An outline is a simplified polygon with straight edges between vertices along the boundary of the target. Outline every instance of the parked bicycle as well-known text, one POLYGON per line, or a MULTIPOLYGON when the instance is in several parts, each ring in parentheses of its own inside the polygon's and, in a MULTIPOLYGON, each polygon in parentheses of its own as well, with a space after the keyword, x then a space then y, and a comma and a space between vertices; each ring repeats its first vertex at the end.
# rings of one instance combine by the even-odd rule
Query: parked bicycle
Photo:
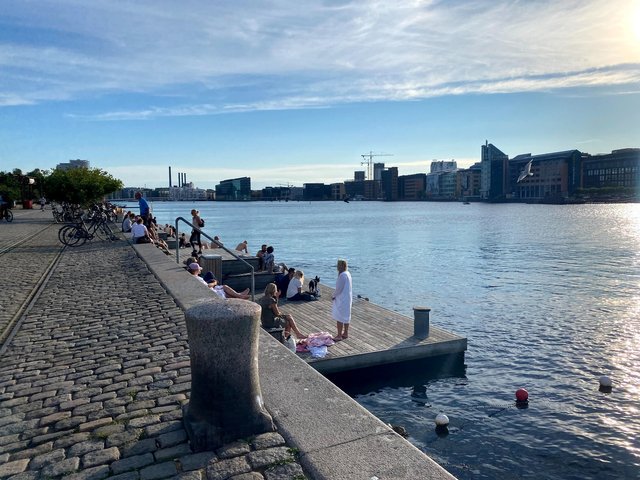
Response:
POLYGON ((92 208, 86 215, 78 217, 76 223, 66 225, 60 228, 58 235, 60 241, 67 246, 74 247, 83 245, 87 240, 91 240, 97 237, 102 240, 114 241, 120 239, 111 229, 108 224, 106 213, 97 208, 92 208))

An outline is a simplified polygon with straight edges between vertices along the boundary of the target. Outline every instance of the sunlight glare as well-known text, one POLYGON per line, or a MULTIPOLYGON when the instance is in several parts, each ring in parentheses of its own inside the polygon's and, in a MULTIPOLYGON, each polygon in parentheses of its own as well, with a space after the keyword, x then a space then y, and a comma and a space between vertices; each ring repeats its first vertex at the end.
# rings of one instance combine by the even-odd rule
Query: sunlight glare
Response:
POLYGON ((639 4, 637 5, 631 17, 632 27, 633 31, 635 35, 635 39, 640 42, 640 2, 636 2, 639 4))

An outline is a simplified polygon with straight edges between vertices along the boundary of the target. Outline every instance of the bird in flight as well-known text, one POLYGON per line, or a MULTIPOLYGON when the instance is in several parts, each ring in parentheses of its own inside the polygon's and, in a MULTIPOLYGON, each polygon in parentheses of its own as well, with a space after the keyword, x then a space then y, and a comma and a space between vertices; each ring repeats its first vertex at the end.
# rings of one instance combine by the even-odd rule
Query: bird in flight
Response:
POLYGON ((532 164, 532 160, 530 160, 525 166, 519 176, 517 180, 517 183, 519 183, 526 178, 530 176, 533 176, 533 173, 531 171, 532 164))

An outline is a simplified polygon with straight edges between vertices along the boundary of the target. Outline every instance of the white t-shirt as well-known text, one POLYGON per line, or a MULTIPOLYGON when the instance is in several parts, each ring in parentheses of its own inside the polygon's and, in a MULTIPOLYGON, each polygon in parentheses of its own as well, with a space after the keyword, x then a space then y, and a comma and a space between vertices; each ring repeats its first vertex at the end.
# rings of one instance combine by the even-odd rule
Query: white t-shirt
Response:
POLYGON ((146 235, 148 235, 148 231, 145 225, 136 223, 132 225, 131 230, 132 236, 135 240, 135 238, 143 237, 146 235))
POLYGON ((301 280, 297 277, 295 277, 291 279, 287 289, 286 298, 290 298, 294 296, 299 292, 298 288, 302 288, 302 284, 301 280))

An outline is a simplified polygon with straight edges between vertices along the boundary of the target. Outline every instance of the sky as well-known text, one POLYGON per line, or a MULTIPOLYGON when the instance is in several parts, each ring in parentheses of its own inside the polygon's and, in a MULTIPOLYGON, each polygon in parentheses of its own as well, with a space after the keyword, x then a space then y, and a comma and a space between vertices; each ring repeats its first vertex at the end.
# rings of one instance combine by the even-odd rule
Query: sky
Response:
POLYGON ((0 170, 50 169, 71 159, 84 159, 122 180, 126 186, 168 186, 168 166, 172 167, 174 184, 180 171, 199 188, 212 188, 223 179, 250 176, 253 188, 320 182, 331 183, 352 179, 354 170, 365 170, 364 158, 398 167, 400 175, 428 171, 432 160, 455 160, 462 169, 480 160, 480 146, 488 140, 511 157, 524 153, 538 154, 573 149, 593 154, 640 145, 640 0, 443 0, 219 1, 215 0, 0 0, 0 170))

